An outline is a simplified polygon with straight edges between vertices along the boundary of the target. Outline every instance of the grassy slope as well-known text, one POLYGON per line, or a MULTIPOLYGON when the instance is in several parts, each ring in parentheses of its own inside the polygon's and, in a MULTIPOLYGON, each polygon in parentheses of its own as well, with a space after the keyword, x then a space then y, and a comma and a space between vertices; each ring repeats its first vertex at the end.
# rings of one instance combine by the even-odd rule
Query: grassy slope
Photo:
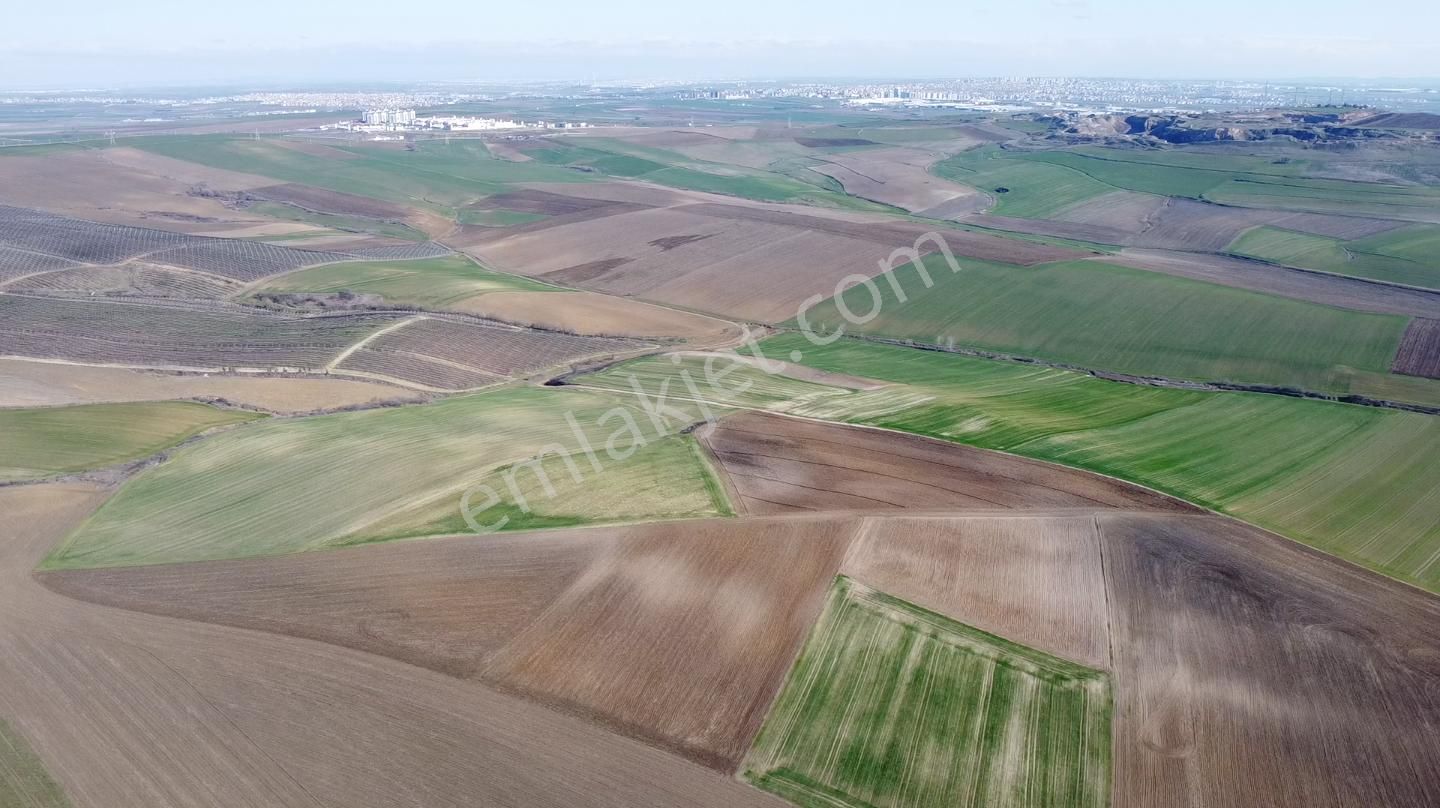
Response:
POLYGON ((554 291, 554 287, 516 276, 486 270, 467 257, 453 255, 432 259, 346 263, 324 265, 279 277, 256 289, 255 293, 334 293, 343 290, 379 295, 389 303, 435 309, 445 309, 487 293, 501 291, 554 291))
MULTIPOLYGON (((862 333, 942 344, 953 338, 955 344, 1134 374, 1294 386, 1336 393, 1352 393, 1357 373, 1386 374, 1407 324, 1407 318, 1348 311, 1222 286, 1087 261, 1025 268, 965 261, 961 272, 951 272, 942 259, 925 262, 936 285, 927 290, 913 265, 894 273, 906 294, 902 304, 886 282, 876 281, 884 299, 879 316, 859 329, 862 333)), ((826 301, 808 312, 809 321, 827 331, 843 321, 834 301, 826 301)), ((874 309, 871 292, 859 285, 843 295, 850 311, 862 315, 874 309)), ((1439 386, 1429 401, 1440 403, 1439 386)))
POLYGON ((414 241, 426 241, 426 234, 402 224, 363 217, 332 214, 310 211, 295 205, 280 203, 263 202, 247 206, 247 211, 286 221, 305 223, 340 231, 369 233, 376 235, 414 241))
POLYGON ((217 409, 200 403, 172 401, 82 405, 28 409, 0 409, 0 481, 42 477, 105 467, 151 456, 207 429, 261 418, 259 414, 217 409))
MULTIPOLYGON (((1391 410, 1256 394, 1199 392, 1107 382, 1078 373, 844 340, 821 348, 792 333, 766 341, 760 348, 770 358, 782 358, 797 349, 811 367, 894 382, 894 386, 859 393, 770 377, 745 368, 725 378, 731 387, 755 377, 755 390, 730 398, 734 405, 760 407, 810 417, 890 428, 1075 466, 1127 479, 1228 513, 1402 579, 1440 592, 1440 463, 1440 418, 1391 410)), ((666 363, 650 360, 632 365, 651 396, 677 371, 666 363)), ((628 389, 627 365, 582 380, 628 389)), ((678 380, 669 385, 671 396, 684 387, 678 380)))
POLYGON ((47 772, 42 762, 27 743, 4 719, 0 717, 0 806, 7 808, 68 808, 71 804, 65 796, 62 789, 47 772))
POLYGON ((1429 288, 1440 288, 1440 226, 1415 225, 1351 242, 1271 227, 1259 227, 1246 231, 1227 247, 1228 252, 1294 266, 1429 288))
POLYGON ((1064 166, 1013 159, 994 147, 986 147, 959 154, 938 163, 932 169, 934 173, 943 178, 975 187, 990 194, 997 201, 991 212, 997 215, 1025 218, 1046 218, 1075 203, 1111 192, 1115 188, 1064 166), (998 187, 1008 189, 1002 193, 997 192, 998 187))
MULTIPOLYGON (((558 498, 536 508, 537 516, 590 518, 588 499, 597 495, 626 499, 601 516, 704 515, 715 512, 705 476, 688 469, 674 446, 656 450, 656 433, 645 415, 627 408, 651 443, 628 461, 611 459, 603 448, 613 435, 619 453, 633 443, 620 418, 600 419, 623 401, 598 394, 542 388, 509 388, 412 407, 366 411, 261 423, 186 447, 167 462, 134 478, 46 560, 48 568, 72 568, 242 557, 293 552, 356 541, 405 536, 426 532, 443 515, 458 513, 462 491, 492 479, 493 470, 537 456, 551 443, 573 453, 581 448, 564 416, 571 413, 599 454, 602 471, 596 472, 584 456, 576 461, 586 486, 569 485, 568 471, 554 479, 558 498), (660 459, 668 485, 659 487, 647 463, 660 459)), ((516 502, 502 489, 503 505, 476 518, 487 524, 516 502)), ((523 470, 516 475, 522 490, 537 483, 523 470)), ((472 500, 472 508, 486 503, 481 493, 472 500)))
POLYGON ((1106 675, 1007 641, 841 578, 837 579, 822 616, 814 628, 745 763, 745 778, 801 806, 820 808, 882 806, 898 808, 939 805, 1003 808, 1026 805, 1097 808, 1109 804, 1111 693, 1106 675))

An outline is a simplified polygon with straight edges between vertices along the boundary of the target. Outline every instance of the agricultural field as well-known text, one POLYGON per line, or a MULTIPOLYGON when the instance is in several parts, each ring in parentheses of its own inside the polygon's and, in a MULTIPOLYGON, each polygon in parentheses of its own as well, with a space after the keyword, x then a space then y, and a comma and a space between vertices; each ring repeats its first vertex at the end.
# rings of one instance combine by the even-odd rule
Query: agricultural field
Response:
MULTIPOLYGON (((817 347, 800 335, 786 335, 760 343, 761 352, 777 357, 800 351, 803 363, 822 370, 860 374, 893 385, 870 391, 845 390, 766 374, 749 366, 726 373, 721 390, 701 388, 710 403, 896 429, 1104 473, 1236 516, 1370 568, 1432 590, 1440 590, 1440 514, 1432 507, 1440 488, 1430 457, 1440 449, 1440 429, 1430 415, 1270 395, 1206 392, 1108 382, 1076 372, 845 340, 817 347)), ((648 396, 682 396, 684 366, 643 359, 575 382, 625 392, 638 383, 648 396)), ((708 383, 702 366, 688 370, 696 386, 708 383)), ((698 405, 680 403, 687 416, 699 413, 698 405)))
POLYGON ((297 414, 394 402, 417 403, 423 399, 415 393, 383 384, 336 378, 250 376, 205 374, 177 374, 18 359, 0 358, 0 407, 46 407, 71 404, 192 399, 221 399, 244 408, 283 414, 297 414))
POLYGON ((1271 227, 1263 227, 1248 231, 1227 246, 1228 252, 1289 265, 1433 289, 1440 288, 1440 266, 1435 263, 1435 256, 1440 253, 1440 226, 1414 225, 1406 228, 1353 241, 1346 241, 1271 227))
POLYGON ((631 340, 579 336, 514 327, 417 316, 375 333, 372 339, 357 344, 331 364, 332 370, 341 373, 372 374, 426 388, 441 390, 462 390, 485 386, 513 376, 528 374, 593 357, 604 357, 643 350, 647 344, 631 340))
POLYGON ((177 104, 161 128, 130 100, 56 125, 57 145, 27 146, 35 103, 0 115, 0 808, 152 808, 199 805, 875 808, 915 806, 1433 806, 1440 798, 1440 417, 1440 159, 1427 130, 1353 129, 1328 108, 1249 116, 1250 141, 1223 116, 1190 117, 1191 144, 1169 116, 1147 115, 1144 135, 1120 115, 977 113, 945 104, 850 103, 819 97, 686 98, 686 89, 538 88, 455 99, 420 113, 588 123, 591 127, 371 136, 329 125, 351 113, 251 115, 269 103, 177 104))
POLYGON ((168 462, 139 474, 52 555, 47 567, 64 568, 164 563, 278 554, 434 532, 453 532, 465 490, 492 483, 497 470, 514 469, 496 489, 497 502, 481 511, 487 498, 478 492, 471 500, 474 519, 483 527, 512 516, 518 528, 525 518, 563 518, 566 523, 591 520, 573 496, 590 503, 624 495, 630 499, 607 505, 630 518, 674 513, 690 504, 702 513, 716 513, 713 486, 702 457, 676 441, 658 449, 646 414, 618 399, 587 392, 514 388, 441 400, 425 406, 361 411, 253 424, 176 451, 168 462), (545 487, 544 478, 556 494, 536 503, 537 516, 521 513, 519 497, 545 487), (626 418, 644 426, 644 445, 632 436, 611 440, 626 418), (660 486, 644 458, 658 458, 670 484, 660 486), (595 472, 579 435, 596 451, 604 473, 595 472), (612 461, 627 450, 651 452, 633 462, 612 461), (564 454, 570 462, 549 460, 564 454))
POLYGON ((357 262, 326 265, 289 274, 267 281, 250 291, 255 295, 295 293, 336 293, 347 290, 356 293, 377 295, 390 305, 465 312, 474 300, 487 293, 513 291, 542 292, 556 289, 521 277, 488 271, 465 256, 451 255, 439 258, 392 262, 357 262))
MULTIPOLYGON (((1340 393, 1351 393, 1351 371, 1388 372, 1407 324, 1401 317, 1346 311, 1090 261, 1021 268, 969 261, 956 273, 935 256, 925 264, 934 286, 926 288, 924 275, 910 265, 893 273, 904 294, 891 291, 888 284, 876 284, 882 300, 877 307, 872 290, 862 285, 845 292, 842 301, 848 311, 862 314, 878 308, 879 314, 856 330, 864 334, 986 350, 1130 374, 1210 381, 1248 382, 1340 393), (1126 324, 1117 335, 1116 323, 1126 324)), ((813 307, 804 319, 821 334, 846 324, 834 300, 813 307)))
POLYGON ((69 804, 64 795, 63 789, 51 777, 41 761, 23 738, 4 720, 0 718, 0 804, 8 806, 23 806, 27 808, 68 808, 69 804))
POLYGON ((247 422, 263 416, 255 413, 219 409, 196 402, 159 402, 98 404, 22 409, 0 409, 0 482, 56 476, 106 467, 149 457, 210 429, 247 422))
MULTIPOLYGON (((637 210, 532 230, 468 245, 465 250, 498 270, 532 276, 548 282, 761 322, 780 322, 793 317, 807 297, 833 294, 837 283, 849 274, 878 275, 895 249, 910 246, 931 228, 892 220, 868 222, 734 205, 699 203, 660 209, 637 210)), ((946 232, 946 242, 956 255, 1024 264, 1083 257, 1079 250, 957 230, 946 232)), ((933 243, 923 242, 921 250, 935 250, 933 243)))
MULTIPOLYGON (((75 807, 148 808, 166 804, 306 805, 319 794, 339 804, 452 806, 516 802, 540 808, 564 808, 580 801, 603 808, 684 803, 702 808, 783 808, 784 803, 722 774, 559 711, 439 672, 327 643, 188 620, 175 620, 95 605, 56 593, 30 573, 41 556, 106 496, 90 487, 43 485, 0 490, 0 509, 9 517, 0 529, 0 645, 0 714, 21 730, 75 807)), ((383 602, 391 570, 381 567, 366 592, 383 602)), ((490 568, 466 562, 436 564, 446 577, 490 568)), ((361 630, 385 633, 383 622, 369 619, 361 630)), ((355 550, 362 553, 403 548, 403 544, 355 550)), ((383 619, 395 620, 394 606, 380 606, 383 619)))
POLYGON ((696 432, 723 471, 742 513, 761 514, 813 511, 869 511, 902 508, 950 511, 1113 507, 1134 509, 1185 510, 1188 506, 1150 492, 1110 480, 1013 457, 937 441, 749 412, 733 415, 696 432))
POLYGON ((745 778, 801 806, 1022 806, 1105 806, 1110 804, 1111 694, 1106 674, 1065 661, 953 621, 842 577, 837 580, 825 608, 744 764, 745 778))
POLYGON ((996 201, 991 211, 997 215, 1021 218, 1047 218, 1075 205, 1117 190, 1117 188, 1063 165, 1005 157, 995 148, 983 148, 951 157, 935 165, 932 170, 939 177, 970 186, 991 196, 996 201))
POLYGON ((1395 373, 1424 377, 1434 379, 1440 379, 1440 320, 1416 318, 1411 321, 1391 369, 1395 373))
POLYGON ((0 295, 0 355, 152 367, 181 367, 216 370, 224 368, 290 368, 318 370, 348 346, 399 320, 395 315, 365 314, 313 317, 297 317, 223 305, 195 306, 176 304, 83 300, 0 295))

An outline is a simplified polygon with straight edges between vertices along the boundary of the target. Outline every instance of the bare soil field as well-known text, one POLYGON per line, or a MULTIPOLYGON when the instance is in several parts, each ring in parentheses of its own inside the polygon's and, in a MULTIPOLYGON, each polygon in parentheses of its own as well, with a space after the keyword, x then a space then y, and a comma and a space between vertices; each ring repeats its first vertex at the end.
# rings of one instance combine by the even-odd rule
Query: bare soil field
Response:
POLYGON ((585 291, 539 292, 493 292, 465 301, 456 308, 462 311, 507 322, 594 336, 613 336, 643 338, 676 338, 690 340, 724 339, 735 334, 737 328, 725 321, 633 300, 585 291))
MULTIPOLYGON (((181 232, 264 221, 261 217, 243 214, 225 206, 220 200, 192 194, 199 178, 166 176, 130 160, 131 154, 144 154, 130 149, 80 151, 39 156, 7 156, 0 160, 0 203, 38 208, 66 215, 115 224, 137 225, 181 232)), ((253 178, 236 175, 225 188, 232 191, 252 186, 253 178)))
POLYGON ((1077 508, 1151 509, 1175 512, 1194 510, 1192 506, 1147 490, 1100 476, 1008 455, 915 436, 817 422, 747 411, 729 417, 696 433, 717 459, 739 497, 736 510, 756 515, 804 511, 869 511, 900 508, 955 511, 982 510, 1077 508))
POLYGON ((1134 236, 1151 228, 1157 215, 1166 207, 1167 199, 1159 196, 1131 191, 1118 190, 1075 203, 1053 216, 1054 220, 1084 225, 1090 225, 1126 233, 1134 236))
POLYGON ((224 368, 322 368, 341 350, 397 319, 394 315, 368 314, 315 317, 295 317, 218 304, 210 305, 18 296, 0 294, 0 356, 70 360, 85 363, 217 371, 224 368))
POLYGON ((273 178, 205 166, 197 163, 176 159, 129 147, 107 148, 99 153, 106 162, 132 171, 164 178, 187 186, 202 186, 214 191, 242 191, 272 185, 276 182, 273 178))
MULTIPOLYGON (((1334 238, 1356 239, 1404 226, 1404 222, 1326 214, 1304 213, 1233 207, 1184 199, 1172 198, 1153 217, 1153 225, 1139 234, 1132 243, 1136 246, 1211 252, 1221 252, 1246 230, 1262 225, 1266 225, 1334 238)), ((1092 205, 1103 198, 1080 204, 1092 205)))
POLYGON ((1100 670, 1110 668, 1110 641, 1098 534, 1092 514, 1058 516, 895 517, 867 519, 840 572, 875 588, 1011 640, 1100 670))
POLYGON ((618 354, 643 348, 646 343, 622 339, 579 336, 528 329, 420 317, 398 328, 385 332, 352 353, 336 366, 338 371, 353 370, 377 373, 435 388, 452 390, 467 389, 489 384, 502 378, 537 371, 594 356, 618 354))
POLYGON ((975 188, 948 181, 929 173, 928 166, 939 158, 926 152, 901 147, 826 154, 823 163, 810 169, 839 180, 849 194, 895 206, 913 212, 922 211, 963 198, 978 209, 988 203, 985 194, 975 188))
POLYGON ((76 598, 128 609, 310 638, 387 656, 525 694, 719 769, 732 770, 743 756, 820 605, 852 537, 853 523, 833 518, 686 522, 528 534, 443 539, 267 559, 42 574, 45 585, 76 598))
POLYGON ((252 189, 250 194, 267 200, 287 203, 318 212, 365 217, 386 220, 405 220, 412 212, 403 206, 370 198, 294 183, 268 185, 252 189))
POLYGON ((1115 805, 1202 805, 1222 808, 1263 805, 1346 806, 1364 805, 1423 806, 1440 802, 1440 782, 1431 774, 1440 768, 1440 606, 1432 596, 1237 522, 1216 517, 1098 516, 1110 604, 1115 688, 1115 805))
POLYGON ((1434 318, 1440 318, 1440 293, 1423 290, 1369 282, 1344 276, 1306 271, 1224 256, 1136 249, 1131 248, 1099 259, 1107 263, 1183 277, 1354 310, 1434 318))
POLYGON ((818 613, 850 539, 852 524, 826 518, 810 520, 692 522, 630 528, 560 601, 495 656, 485 675, 547 702, 594 715, 604 722, 711 766, 732 772, 743 756, 808 629, 818 613))
POLYGON ((509 534, 382 545, 269 558, 41 574, 47 587, 72 597, 117 607, 313 639, 378 654, 461 677, 478 675, 486 660, 540 616, 612 545, 611 536, 590 530, 529 535, 509 534))
POLYGON ((93 403, 218 398, 244 407, 289 414, 367 405, 385 401, 418 400, 414 393, 386 385, 343 379, 169 374, 114 368, 0 358, 0 407, 30 407, 93 403))
POLYGON ((1440 379, 1440 320, 1420 318, 1415 318, 1410 322, 1391 368, 1392 372, 1435 379, 1440 379))
MULTIPOLYGON (((532 230, 518 228, 501 238, 468 246, 468 251, 495 268, 615 295, 629 296, 763 322, 778 322, 794 317, 802 302, 814 294, 830 297, 840 279, 852 274, 877 275, 894 249, 911 247, 929 229, 924 226, 805 215, 767 208, 701 203, 672 208, 632 211, 606 218, 532 230)), ((1028 264, 1080 256, 1077 251, 959 231, 945 231, 946 241, 957 255, 1028 264)), ((921 252, 934 250, 933 243, 924 242, 921 252)))
POLYGON ((78 486, 46 485, 0 490, 0 607, 0 713, 28 741, 75 808, 178 808, 201 805, 450 808, 480 804, 518 808, 673 806, 784 808, 785 803, 727 777, 574 717, 439 672, 326 643, 96 606, 59 595, 39 584, 29 572, 56 541, 98 505, 104 494, 78 486))

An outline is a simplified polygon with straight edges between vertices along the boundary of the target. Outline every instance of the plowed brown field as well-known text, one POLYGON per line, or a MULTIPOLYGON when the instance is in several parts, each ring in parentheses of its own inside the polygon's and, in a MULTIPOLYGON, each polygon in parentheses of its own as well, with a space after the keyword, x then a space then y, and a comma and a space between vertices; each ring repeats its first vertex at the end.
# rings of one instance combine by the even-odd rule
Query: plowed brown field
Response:
POLYGON ((737 508, 752 515, 805 511, 840 511, 903 508, 952 511, 971 510, 1071 508, 1117 508, 1186 511, 1194 507, 1154 492, 1098 475, 998 453, 920 437, 747 411, 721 420, 715 427, 702 429, 698 436, 716 456, 737 495, 737 508))
POLYGON ((381 657, 310 640, 111 609, 64 597, 41 586, 29 572, 51 546, 104 498, 93 489, 50 485, 0 490, 0 644, 0 715, 29 742, 76 808, 177 808, 181 806, 401 806, 424 808, 455 806, 614 806, 676 806, 783 808, 785 803, 728 777, 581 720, 464 680, 381 657))
POLYGON ((1440 379, 1440 320, 1420 318, 1415 318, 1409 323, 1391 368, 1392 372, 1429 378, 1440 379))

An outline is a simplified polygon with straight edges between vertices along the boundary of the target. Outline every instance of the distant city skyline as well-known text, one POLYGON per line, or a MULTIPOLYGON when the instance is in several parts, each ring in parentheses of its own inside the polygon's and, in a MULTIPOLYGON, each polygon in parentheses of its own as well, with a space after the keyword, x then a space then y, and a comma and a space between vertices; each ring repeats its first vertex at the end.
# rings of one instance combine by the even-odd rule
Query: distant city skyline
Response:
POLYGON ((375 0, 300 3, 257 0, 241 5, 198 7, 169 0, 140 0, 124 4, 81 0, 67 4, 22 4, 8 10, 0 41, 0 82, 5 88, 305 81, 595 79, 603 80, 757 78, 767 76, 961 76, 1038 75, 1206 78, 1395 77, 1440 77, 1440 12, 1432 1, 1398 0, 1378 13, 1338 0, 1270 4, 1225 0, 1199 4, 1135 4, 1117 0, 1017 0, 1003 4, 963 4, 925 0, 894 6, 838 0, 820 6, 735 0, 718 7, 681 7, 649 0, 623 5, 555 1, 539 9, 442 1, 402 8, 375 0))

